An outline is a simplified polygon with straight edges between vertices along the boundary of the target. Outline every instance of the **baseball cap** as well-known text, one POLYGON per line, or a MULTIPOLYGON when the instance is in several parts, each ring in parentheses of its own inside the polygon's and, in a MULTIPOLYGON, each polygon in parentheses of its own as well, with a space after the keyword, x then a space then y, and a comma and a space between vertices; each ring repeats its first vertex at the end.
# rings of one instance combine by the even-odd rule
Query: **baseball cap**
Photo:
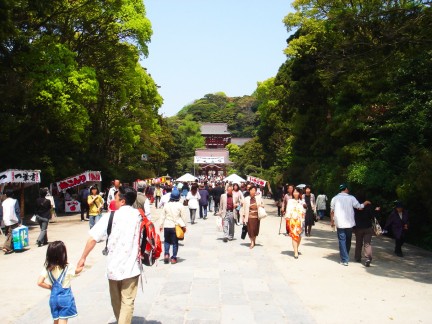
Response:
POLYGON ((174 187, 172 190, 170 198, 171 201, 178 201, 180 198, 180 193, 178 189, 176 188, 178 187, 174 187))
POLYGON ((339 187, 339 191, 342 191, 348 188, 347 184, 343 183, 345 184, 341 184, 339 187))

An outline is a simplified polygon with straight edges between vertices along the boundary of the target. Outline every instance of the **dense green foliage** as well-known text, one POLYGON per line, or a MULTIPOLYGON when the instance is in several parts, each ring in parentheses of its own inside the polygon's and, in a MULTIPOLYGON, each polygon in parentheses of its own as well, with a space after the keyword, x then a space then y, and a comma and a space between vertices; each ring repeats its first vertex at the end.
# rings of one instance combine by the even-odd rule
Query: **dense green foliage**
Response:
POLYGON ((228 97, 223 93, 216 93, 214 94, 206 94, 203 98, 196 100, 191 104, 183 108, 176 116, 176 118, 184 118, 188 115, 192 115, 192 120, 199 122, 226 123, 228 124, 228 128, 233 137, 253 137, 255 134, 257 102, 255 97, 251 96, 235 97, 228 97))
POLYGON ((295 12, 288 14, 284 21, 288 29, 295 32, 288 40, 287 59, 275 77, 260 84, 257 93, 260 103, 259 110, 260 122, 257 139, 265 153, 262 168, 272 180, 295 183, 304 182, 313 184, 315 189, 326 192, 330 196, 336 192, 339 183, 349 182, 353 193, 364 191, 373 202, 383 205, 386 212, 391 208, 391 202, 401 198, 411 211, 411 240, 432 246, 432 198, 428 191, 432 188, 432 80, 430 76, 432 65, 432 13, 429 3, 418 1, 377 1, 371 0, 333 1, 296 0, 294 4, 295 12))
POLYGON ((47 1, 22 0, 18 1, 0 0, 0 93, 1 101, 0 112, 2 144, 0 148, 0 170, 11 168, 42 169, 45 183, 89 169, 103 170, 103 178, 142 176, 152 172, 141 171, 143 166, 139 161, 140 154, 160 151, 160 145, 164 142, 158 110, 162 102, 154 82, 138 62, 139 58, 148 55, 147 44, 152 33, 142 0, 74 1, 59 0, 47 1))

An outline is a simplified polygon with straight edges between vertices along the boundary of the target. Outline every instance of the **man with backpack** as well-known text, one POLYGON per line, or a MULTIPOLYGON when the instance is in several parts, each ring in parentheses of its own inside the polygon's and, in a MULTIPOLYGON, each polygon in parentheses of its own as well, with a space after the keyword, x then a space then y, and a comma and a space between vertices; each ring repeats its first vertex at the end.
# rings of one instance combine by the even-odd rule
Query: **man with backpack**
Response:
POLYGON ((107 265, 107 274, 112 305, 114 313, 118 323, 131 323, 134 309, 134 303, 137 292, 139 276, 141 274, 140 253, 140 230, 142 219, 139 211, 132 207, 136 199, 137 195, 135 189, 119 187, 118 193, 114 196, 118 210, 101 218, 89 232, 90 236, 85 247, 81 258, 78 263, 78 268, 84 266, 87 257, 97 243, 108 236, 106 247, 107 265))

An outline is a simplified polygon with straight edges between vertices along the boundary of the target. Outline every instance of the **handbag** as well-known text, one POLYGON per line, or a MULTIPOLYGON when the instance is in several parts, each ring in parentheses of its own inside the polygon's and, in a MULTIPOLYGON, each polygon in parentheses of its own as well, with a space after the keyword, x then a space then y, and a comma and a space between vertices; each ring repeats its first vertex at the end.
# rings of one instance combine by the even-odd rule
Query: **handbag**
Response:
POLYGON ((178 240, 184 240, 184 232, 181 226, 180 225, 176 225, 175 228, 176 236, 178 240))
POLYGON ((247 232, 247 225, 244 224, 242 228, 241 239, 245 239, 247 232))
POLYGON ((265 207, 259 207, 258 210, 258 219, 260 219, 260 220, 268 216, 267 215, 267 214, 264 208, 265 207))
POLYGON ((376 236, 378 236, 382 234, 383 234, 382 228, 381 227, 379 223, 375 217, 374 216, 372 223, 373 230, 376 236))
POLYGON ((223 231, 223 222, 222 217, 218 216, 216 218, 216 227, 219 232, 223 231))

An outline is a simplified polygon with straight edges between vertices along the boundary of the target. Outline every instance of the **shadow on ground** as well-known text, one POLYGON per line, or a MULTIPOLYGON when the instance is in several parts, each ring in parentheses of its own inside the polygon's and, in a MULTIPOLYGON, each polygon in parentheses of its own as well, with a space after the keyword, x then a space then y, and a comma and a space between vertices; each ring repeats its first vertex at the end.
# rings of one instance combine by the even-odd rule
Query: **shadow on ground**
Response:
MULTIPOLYGON (((134 316, 131 323, 134 324, 144 324, 142 323, 151 324, 162 324, 162 322, 153 320, 146 321, 144 317, 140 317, 134 316)), ((117 322, 112 322, 108 324, 117 324, 117 322)))
MULTIPOLYGON (((430 284, 432 283, 432 279, 430 275, 430 270, 432 267, 432 253, 422 249, 409 245, 404 245, 403 249, 405 257, 401 258, 394 255, 394 240, 386 237, 378 237, 374 236, 372 239, 373 259, 371 267, 365 268, 365 270, 374 275, 393 278, 409 278, 415 281, 430 284)), ((313 228, 311 237, 307 238, 308 244, 318 248, 334 249, 334 252, 328 254, 323 258, 339 263, 340 259, 338 247, 338 243, 336 233, 331 231, 313 228)), ((352 243, 350 253, 350 261, 354 263, 355 239, 355 234, 353 234, 352 243)))

